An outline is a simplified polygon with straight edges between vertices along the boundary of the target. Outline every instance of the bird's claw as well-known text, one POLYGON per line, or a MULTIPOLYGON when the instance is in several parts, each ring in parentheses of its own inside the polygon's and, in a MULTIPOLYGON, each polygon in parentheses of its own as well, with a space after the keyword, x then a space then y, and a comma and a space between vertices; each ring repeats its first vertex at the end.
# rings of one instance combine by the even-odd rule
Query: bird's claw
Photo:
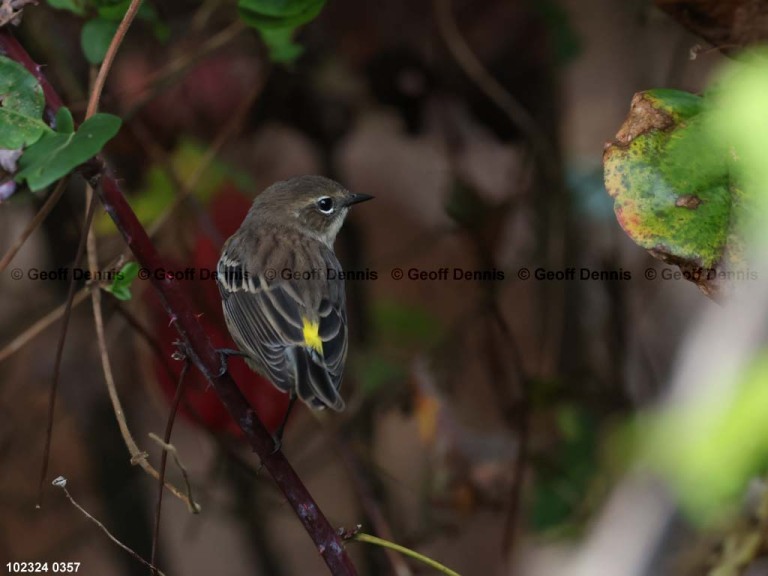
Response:
POLYGON ((225 348, 221 348, 216 350, 221 358, 221 368, 217 376, 218 377, 222 376, 227 372, 228 368, 228 358, 231 356, 248 356, 240 350, 225 348))

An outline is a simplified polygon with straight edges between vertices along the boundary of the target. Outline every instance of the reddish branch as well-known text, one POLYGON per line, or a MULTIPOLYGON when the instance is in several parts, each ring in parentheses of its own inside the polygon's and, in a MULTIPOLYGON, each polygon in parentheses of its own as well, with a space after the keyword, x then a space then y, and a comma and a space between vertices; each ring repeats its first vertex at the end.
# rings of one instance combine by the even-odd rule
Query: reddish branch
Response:
MULTIPOLYGON (((171 279, 159 280, 150 275, 153 284, 182 341, 191 360, 212 384, 219 398, 241 429, 301 521, 333 575, 355 575, 356 570, 345 550, 339 536, 325 517, 308 491, 281 451, 274 451, 274 441, 225 368, 221 358, 199 322, 187 297, 177 281, 171 279)), ((152 242, 121 191, 118 184, 101 159, 97 158, 80 168, 81 172, 98 192, 104 206, 124 238, 140 266, 150 270, 157 270, 165 267, 152 242)), ((44 92, 48 111, 54 114, 63 102, 42 74, 39 67, 6 28, 0 31, 0 52, 23 65, 39 79, 44 92)))

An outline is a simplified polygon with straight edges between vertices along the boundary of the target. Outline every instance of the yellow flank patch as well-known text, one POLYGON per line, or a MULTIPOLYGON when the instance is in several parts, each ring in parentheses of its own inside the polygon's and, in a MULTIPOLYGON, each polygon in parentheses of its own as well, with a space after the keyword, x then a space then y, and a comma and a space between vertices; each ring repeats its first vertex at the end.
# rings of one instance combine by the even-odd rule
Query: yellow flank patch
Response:
POLYGON ((303 335, 305 344, 316 351, 321 354, 323 353, 323 344, 319 334, 319 324, 315 322, 312 322, 306 318, 302 318, 303 322, 303 335))

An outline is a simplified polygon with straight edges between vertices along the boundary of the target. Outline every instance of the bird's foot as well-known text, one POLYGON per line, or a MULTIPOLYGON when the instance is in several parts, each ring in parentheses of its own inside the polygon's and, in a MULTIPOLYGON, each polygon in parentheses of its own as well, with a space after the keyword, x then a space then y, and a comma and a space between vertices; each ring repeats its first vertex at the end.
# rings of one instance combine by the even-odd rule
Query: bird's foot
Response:
POLYGON ((282 421, 280 425, 273 436, 274 444, 273 454, 281 450, 283 437, 288 421, 291 412, 296 400, 296 396, 292 394, 290 397, 289 403, 282 421))
POLYGON ((226 348, 221 348, 216 350, 221 358, 221 368, 217 376, 217 377, 221 376, 228 371, 228 359, 232 356, 236 356, 247 357, 247 354, 239 350, 226 348))

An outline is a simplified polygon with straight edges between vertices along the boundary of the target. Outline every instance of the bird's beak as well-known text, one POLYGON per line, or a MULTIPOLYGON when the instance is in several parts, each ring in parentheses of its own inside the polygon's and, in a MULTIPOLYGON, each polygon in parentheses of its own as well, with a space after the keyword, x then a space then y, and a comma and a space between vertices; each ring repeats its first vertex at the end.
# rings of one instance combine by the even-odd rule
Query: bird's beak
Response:
POLYGON ((345 204, 347 206, 351 206, 351 205, 363 202, 370 200, 375 197, 370 195, 365 194, 353 193, 346 199, 345 204))

